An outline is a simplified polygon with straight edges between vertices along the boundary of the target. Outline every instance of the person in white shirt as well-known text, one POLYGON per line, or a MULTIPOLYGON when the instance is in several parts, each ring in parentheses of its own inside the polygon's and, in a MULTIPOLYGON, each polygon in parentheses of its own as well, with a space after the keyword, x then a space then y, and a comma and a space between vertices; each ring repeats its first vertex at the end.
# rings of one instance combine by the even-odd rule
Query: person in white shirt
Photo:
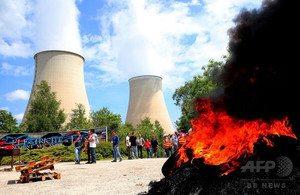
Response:
POLYGON ((137 141, 138 153, 141 159, 143 158, 142 149, 143 151, 144 142, 145 142, 143 138, 142 139, 141 135, 140 133, 137 139, 137 141))
POLYGON ((127 149, 128 159, 132 159, 131 155, 131 151, 130 146, 131 146, 130 137, 130 133, 127 133, 126 139, 126 143, 127 149))
POLYGON ((89 130, 88 135, 89 133, 89 139, 88 139, 90 150, 92 161, 91 163, 95 164, 96 162, 96 148, 98 136, 95 133, 94 129, 90 129, 92 130, 89 130))

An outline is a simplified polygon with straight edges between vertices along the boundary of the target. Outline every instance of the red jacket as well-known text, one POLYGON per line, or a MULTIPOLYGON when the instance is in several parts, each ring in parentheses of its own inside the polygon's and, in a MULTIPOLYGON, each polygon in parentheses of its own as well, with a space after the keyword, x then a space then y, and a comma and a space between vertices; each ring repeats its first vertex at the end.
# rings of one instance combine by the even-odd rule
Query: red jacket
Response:
POLYGON ((146 141, 144 144, 146 149, 149 148, 151 148, 151 142, 150 141, 146 141))

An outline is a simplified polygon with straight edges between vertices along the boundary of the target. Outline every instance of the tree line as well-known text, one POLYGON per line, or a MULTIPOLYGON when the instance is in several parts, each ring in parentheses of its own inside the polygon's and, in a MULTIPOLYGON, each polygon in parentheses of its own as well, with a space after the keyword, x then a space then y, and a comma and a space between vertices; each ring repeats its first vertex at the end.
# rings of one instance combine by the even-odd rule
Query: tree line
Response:
MULTIPOLYGON (((33 98, 31 102, 30 108, 21 124, 17 127, 17 120, 13 117, 11 113, 4 110, 0 110, 0 133, 8 132, 13 133, 51 132, 57 132, 69 130, 88 129, 102 126, 106 126, 108 130, 108 137, 111 138, 111 132, 116 129, 121 139, 125 139, 127 132, 136 132, 136 135, 141 134, 146 138, 151 138, 152 134, 159 138, 163 139, 163 129, 158 121, 151 123, 150 119, 146 118, 139 123, 136 128, 127 123, 123 124, 121 118, 121 114, 116 114, 111 112, 108 107, 104 107, 96 111, 89 113, 90 117, 87 119, 85 109, 83 105, 78 103, 72 111, 70 122, 65 125, 66 116, 63 110, 59 108, 60 104, 60 100, 57 100, 55 92, 51 91, 51 86, 44 80, 35 87, 37 88, 33 90, 33 98)), ((190 120, 198 116, 193 104, 198 96, 205 97, 209 95, 213 90, 222 85, 222 82, 217 80, 218 76, 222 72, 224 63, 230 58, 228 56, 224 56, 222 61, 209 60, 208 64, 202 68, 203 72, 202 74, 196 75, 191 80, 184 83, 185 84, 176 89, 172 97, 175 103, 181 110, 181 115, 175 123, 176 125, 176 129, 186 131, 191 128, 190 120)))
POLYGON ((76 104, 76 108, 72 110, 70 122, 64 125, 66 118, 66 114, 64 114, 64 110, 59 108, 60 104, 60 100, 57 100, 55 92, 51 91, 51 86, 44 80, 35 87, 37 88, 33 90, 33 98, 30 105, 30 108, 23 121, 18 127, 17 124, 17 120, 13 117, 11 113, 4 110, 0 110, 0 133, 24 133, 47 132, 58 132, 70 130, 81 130, 106 126, 109 140, 112 138, 111 134, 113 130, 117 131, 121 139, 125 139, 127 133, 135 132, 136 134, 140 133, 150 139, 153 134, 159 138, 163 138, 163 129, 157 120, 152 124, 149 118, 145 118, 136 128, 131 124, 127 123, 123 124, 121 119, 121 115, 112 113, 107 106, 95 111, 89 113, 90 117, 86 117, 85 107, 81 103, 76 104))

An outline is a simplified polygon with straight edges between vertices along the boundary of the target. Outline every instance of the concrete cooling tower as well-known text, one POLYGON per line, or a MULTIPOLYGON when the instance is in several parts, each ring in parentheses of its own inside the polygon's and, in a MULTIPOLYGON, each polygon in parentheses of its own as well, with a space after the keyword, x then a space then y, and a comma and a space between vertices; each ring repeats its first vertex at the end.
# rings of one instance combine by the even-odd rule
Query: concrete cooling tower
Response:
POLYGON ((174 133, 174 129, 171 122, 165 102, 162 90, 162 78, 158 76, 148 75, 139 76, 129 79, 130 91, 129 103, 127 113, 126 119, 126 123, 131 123, 134 127, 147 117, 149 117, 152 123, 153 121, 158 120, 164 129, 165 133, 170 134, 174 133))
MULTIPOLYGON (((72 109, 77 108, 75 103, 84 105, 86 113, 86 117, 89 118, 90 108, 86 92, 84 80, 84 58, 80 55, 71 52, 65 51, 51 50, 37 53, 34 57, 35 61, 35 72, 34 81, 32 89, 35 89, 38 84, 43 80, 46 80, 51 87, 51 91, 56 92, 57 100, 61 100, 60 109, 64 109, 64 112, 67 116, 65 124, 70 121, 70 117, 72 113, 72 109)), ((33 97, 32 91, 24 116, 23 121, 30 106, 30 103, 33 97)))

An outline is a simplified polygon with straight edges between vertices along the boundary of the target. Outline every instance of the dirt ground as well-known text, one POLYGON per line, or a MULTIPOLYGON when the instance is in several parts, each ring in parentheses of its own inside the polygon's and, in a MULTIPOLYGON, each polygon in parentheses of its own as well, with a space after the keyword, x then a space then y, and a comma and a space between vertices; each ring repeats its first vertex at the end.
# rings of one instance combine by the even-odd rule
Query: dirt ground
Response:
MULTIPOLYGON (((167 159, 165 158, 153 158, 150 159, 122 160, 124 161, 111 163, 113 162, 106 160, 98 160, 96 164, 85 164, 85 161, 78 165, 73 162, 63 163, 58 163, 54 164, 55 171, 61 173, 61 179, 48 179, 45 181, 31 181, 28 183, 19 183, 20 172, 12 171, 0 171, 0 195, 29 195, 41 194, 45 195, 49 194, 64 195, 78 195, 82 194, 89 195, 100 194, 111 195, 116 195, 120 194, 125 195, 132 195, 148 191, 148 185, 150 181, 158 181, 164 177, 161 171, 161 167, 167 159)), ((7 168, 10 166, 1 166, 0 169, 7 168)), ((50 172, 50 170, 45 170, 46 172, 50 172)))

